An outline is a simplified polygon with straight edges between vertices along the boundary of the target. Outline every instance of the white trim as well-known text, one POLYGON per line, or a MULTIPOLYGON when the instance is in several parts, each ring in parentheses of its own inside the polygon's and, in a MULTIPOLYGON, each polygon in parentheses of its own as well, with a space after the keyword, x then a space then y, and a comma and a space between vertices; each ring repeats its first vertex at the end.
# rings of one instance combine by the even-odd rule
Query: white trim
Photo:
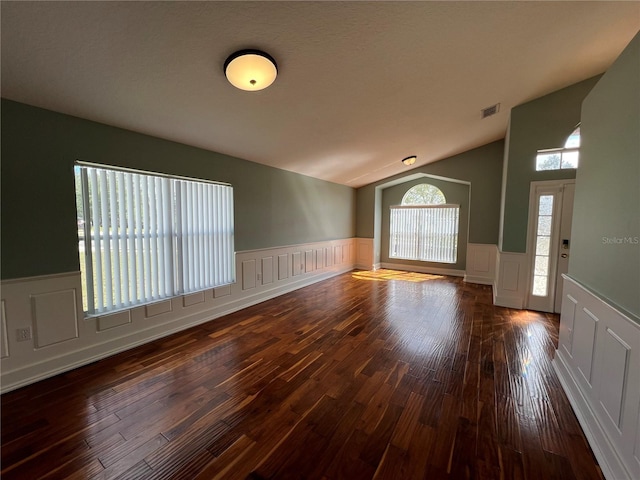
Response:
POLYGON ((599 422, 596 415, 589 405, 588 401, 581 391, 574 379, 564 355, 561 351, 557 350, 552 365, 557 375, 565 393, 580 424, 605 478, 613 480, 635 480, 627 473, 623 463, 599 422))
MULTIPOLYGON (((1 359, 1 391, 5 392, 72 369, 222 316, 292 291, 352 270, 355 265, 355 239, 350 238, 285 247, 240 252, 236 253, 236 269, 238 276, 236 283, 224 287, 203 291, 204 302, 194 303, 190 301, 193 294, 162 300, 171 306, 150 318, 146 315, 147 305, 138 306, 118 313, 128 312, 131 321, 114 321, 113 314, 90 317, 78 323, 78 338, 34 350, 34 340, 18 342, 15 335, 6 335, 9 345, 9 355, 1 359), (288 256, 290 269, 292 255, 314 249, 331 255, 330 266, 311 263, 296 277, 288 276, 282 279, 273 278, 269 283, 262 284, 262 268, 265 262, 277 262, 278 256, 288 256), (255 260, 255 287, 243 291, 242 262, 255 260), (221 295, 223 289, 227 294, 221 295)), ((29 328, 33 331, 30 295, 70 289, 81 292, 81 272, 69 272, 61 275, 34 277, 27 280, 2 282, 2 300, 6 300, 6 324, 9 333, 19 328, 29 328)), ((65 320, 56 315, 56 311, 45 311, 41 320, 49 325, 65 320)), ((75 306, 81 311, 80 298, 75 306)), ((67 310, 73 306, 67 305, 67 310)))
POLYGON ((38 282, 50 280, 64 279, 69 278, 75 278, 80 272, 72 271, 74 272, 68 272, 36 276, 22 277, 11 279, 2 280, 1 282, 2 286, 6 286, 28 282, 38 281, 38 282))
POLYGON ((356 238, 356 267, 360 269, 367 270, 371 270, 375 269, 374 258, 374 238, 356 238))
POLYGON ((553 364, 555 370, 606 478, 618 480, 640 478, 640 460, 636 454, 640 449, 639 423, 640 419, 640 377, 637 373, 640 369, 640 324, 570 277, 563 275, 563 297, 560 331, 564 333, 560 337, 553 364), (595 330, 587 333, 577 322, 586 315, 595 320, 595 330), (589 379, 584 378, 580 365, 591 365, 589 379), (615 348, 623 347, 624 355, 616 355, 615 348), (571 334, 574 327, 576 331, 580 328, 580 335, 571 334))
POLYGON ((523 253, 503 252, 498 250, 496 258, 496 277, 493 290, 493 301, 495 305, 509 308, 522 309, 524 305, 524 299, 526 294, 527 260, 527 254, 523 253))
POLYGON ((496 244, 483 244, 467 243, 466 269, 464 279, 465 282, 487 285, 493 285, 496 277, 496 258, 498 250, 496 244))
POLYGON ((441 268, 437 267, 424 266, 420 266, 405 264, 398 264, 382 262, 379 268, 390 269, 394 270, 407 271, 422 273, 428 273, 433 274, 453 276, 460 277, 464 277, 465 272, 462 270, 441 268))
POLYGON ((485 285, 493 285, 493 278, 489 278, 482 276, 471 276, 465 273, 463 281, 466 283, 469 283, 485 285))

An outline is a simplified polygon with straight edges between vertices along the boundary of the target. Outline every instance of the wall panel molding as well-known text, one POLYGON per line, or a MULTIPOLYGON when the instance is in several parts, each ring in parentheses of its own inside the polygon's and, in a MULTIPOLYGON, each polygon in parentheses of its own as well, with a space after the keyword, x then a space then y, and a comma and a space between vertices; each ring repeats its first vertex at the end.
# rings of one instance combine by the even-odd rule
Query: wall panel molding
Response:
POLYGON ((365 270, 371 270, 375 269, 374 262, 373 251, 374 253, 374 238, 356 238, 356 264, 357 268, 365 270))
POLYGON ((498 250, 496 258, 496 275, 493 292, 495 305, 511 308, 522 309, 525 303, 528 266, 528 256, 524 253, 503 252, 498 250))
POLYGON ((560 329, 561 333, 553 364, 561 382, 606 478, 619 480, 640 478, 640 462, 638 455, 640 448, 640 358, 640 325, 571 278, 563 274, 563 299, 560 329))
POLYGON ((8 332, 6 322, 6 308, 5 301, 3 298, 0 302, 0 358, 4 358, 9 356, 8 332))
POLYGON ((80 272, 6 281, 2 282, 3 328, 3 339, 8 343, 1 351, 1 383, 2 391, 9 391, 166 336, 348 271, 355 267, 355 239, 349 238, 314 243, 240 252, 236 253, 236 281, 232 284, 168 299, 101 316, 78 318, 82 309, 80 272), (47 347, 36 348, 36 335, 26 341, 17 342, 16 330, 25 328, 44 336, 47 347), (306 258, 309 251, 313 252, 310 264, 313 268, 306 272, 300 260, 306 258), (36 310, 39 328, 34 328, 32 298, 36 298, 36 310), (290 274, 294 257, 298 258, 298 273, 294 278, 290 274), (79 312, 75 315, 77 330, 72 329, 71 311, 79 312), (317 263, 318 251, 325 261, 317 263), (56 330, 59 322, 65 326, 61 331, 56 330), (273 273, 277 258, 277 279, 273 273))
POLYGON ((479 244, 469 243, 467 246, 467 252, 466 269, 464 279, 465 282, 489 285, 493 285, 495 281, 495 274, 496 260, 498 249, 497 245, 491 244, 479 244))

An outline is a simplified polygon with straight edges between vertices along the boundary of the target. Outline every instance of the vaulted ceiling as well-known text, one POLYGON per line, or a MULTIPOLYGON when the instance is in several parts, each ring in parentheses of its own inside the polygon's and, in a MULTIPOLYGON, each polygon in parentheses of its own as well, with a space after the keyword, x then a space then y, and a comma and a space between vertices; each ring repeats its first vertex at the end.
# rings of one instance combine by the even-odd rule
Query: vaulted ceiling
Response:
POLYGON ((1 2, 1 92, 3 97, 355 187, 362 186, 408 169, 399 160, 409 155, 418 155, 417 167, 505 137, 510 108, 605 71, 640 28, 640 2, 454 2, 1 2), (260 48, 276 58, 280 72, 273 86, 257 93, 237 90, 226 81, 222 66, 228 55, 242 48, 260 48), (499 113, 482 121, 481 109, 500 102, 499 113))

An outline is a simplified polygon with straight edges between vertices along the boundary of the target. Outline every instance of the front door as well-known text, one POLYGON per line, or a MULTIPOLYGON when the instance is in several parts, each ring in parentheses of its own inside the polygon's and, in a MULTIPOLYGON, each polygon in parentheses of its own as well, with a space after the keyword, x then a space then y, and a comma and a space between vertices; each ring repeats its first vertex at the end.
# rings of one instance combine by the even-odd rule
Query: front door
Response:
POLYGON ((562 274, 568 273, 569 257, 571 242, 571 229, 575 187, 575 183, 566 183, 563 187, 562 203, 559 233, 559 242, 557 266, 554 307, 554 312, 561 313, 563 283, 562 274))
POLYGON ((527 251, 530 256, 530 278, 527 302, 527 308, 534 310, 549 312, 559 311, 562 299, 562 283, 561 274, 568 271, 571 225, 574 185, 574 181, 548 181, 546 182, 532 182, 531 187, 528 245, 527 251))

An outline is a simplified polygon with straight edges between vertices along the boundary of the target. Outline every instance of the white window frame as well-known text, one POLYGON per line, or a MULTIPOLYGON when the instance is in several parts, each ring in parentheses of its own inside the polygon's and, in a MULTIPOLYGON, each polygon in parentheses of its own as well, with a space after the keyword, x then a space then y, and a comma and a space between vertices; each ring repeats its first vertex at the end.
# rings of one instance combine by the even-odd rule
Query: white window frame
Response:
POLYGON ((233 187, 228 184, 81 162, 75 162, 79 170, 82 207, 82 229, 79 233, 79 254, 84 256, 82 276, 85 311, 90 315, 109 313, 179 295, 213 288, 235 282, 233 187))
POLYGON ((389 242, 389 258, 408 260, 414 260, 435 263, 456 264, 457 256, 459 232, 459 212, 460 206, 456 204, 440 204, 438 205, 403 205, 390 207, 389 242), (431 225, 425 225, 426 215, 416 215, 417 225, 408 225, 415 230, 407 234, 415 237, 415 244, 405 244, 404 249, 395 236, 400 235, 394 228, 395 222, 402 220, 396 217, 396 212, 413 210, 427 212, 432 211, 444 214, 431 221, 431 225), (436 228, 436 234, 446 234, 451 236, 442 243, 435 245, 424 243, 426 230, 432 231, 436 228), (452 224, 446 224, 449 220, 452 224))
POLYGON ((564 161, 565 155, 573 153, 579 153, 579 147, 577 148, 559 148, 538 150, 536 157, 536 171, 552 171, 566 169, 576 169, 577 167, 570 164, 565 164, 564 161), (558 168, 540 169, 538 167, 538 157, 542 155, 549 155, 551 154, 558 154, 560 157, 560 163, 558 168))

